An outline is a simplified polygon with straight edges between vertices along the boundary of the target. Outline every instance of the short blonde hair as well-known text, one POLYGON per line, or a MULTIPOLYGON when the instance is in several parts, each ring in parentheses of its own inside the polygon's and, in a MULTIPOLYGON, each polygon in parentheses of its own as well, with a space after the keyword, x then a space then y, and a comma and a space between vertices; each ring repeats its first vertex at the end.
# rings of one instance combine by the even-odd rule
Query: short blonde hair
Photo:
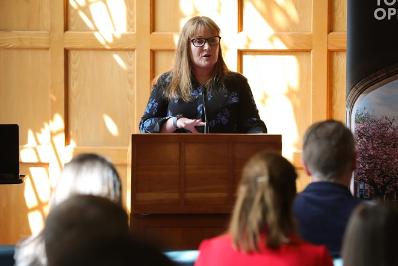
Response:
POLYGON ((295 225, 292 213, 292 206, 294 198, 296 194, 296 185, 295 181, 297 176, 294 166, 288 161, 280 155, 275 153, 260 152, 249 159, 244 167, 241 180, 238 189, 237 200, 235 204, 229 229, 233 242, 237 249, 246 252, 254 252, 259 250, 259 246, 261 234, 266 232, 266 243, 267 247, 276 249, 288 240, 289 235, 295 231, 295 225))
POLYGON ((51 202, 51 207, 55 206, 71 196, 77 194, 86 194, 104 197, 109 199, 121 205, 121 182, 117 171, 111 162, 99 155, 95 154, 87 154, 81 154, 72 159, 69 163, 66 164, 62 173, 58 180, 51 202))
MULTIPOLYGON (((192 37, 194 37, 197 32, 204 29, 219 35, 220 33, 220 29, 214 21, 208 17, 204 16, 195 16, 188 20, 185 24, 180 35, 176 52, 174 65, 172 71, 172 77, 171 82, 165 93, 168 98, 180 97, 185 101, 189 101, 191 98, 191 91, 192 87, 191 80, 192 64, 190 56, 191 47, 190 42, 192 37)), ((208 87, 211 88, 225 76, 228 70, 223 58, 221 48, 219 48, 218 59, 213 71, 211 80, 208 87)))

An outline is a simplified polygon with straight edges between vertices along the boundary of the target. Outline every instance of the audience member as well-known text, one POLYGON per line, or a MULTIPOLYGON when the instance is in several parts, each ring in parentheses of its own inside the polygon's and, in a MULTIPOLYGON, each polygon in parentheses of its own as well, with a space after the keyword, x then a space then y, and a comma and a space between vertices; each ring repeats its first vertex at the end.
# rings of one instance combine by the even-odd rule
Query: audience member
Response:
MULTIPOLYGON (((100 156, 95 154, 82 154, 77 156, 65 165, 63 172, 59 178, 50 202, 50 213, 53 208, 72 195, 77 194, 90 194, 105 197, 121 205, 121 182, 118 174, 111 162, 100 156)), ((39 266, 47 264, 42 233, 42 231, 17 244, 14 257, 17 266, 39 266)))
POLYGON ((332 260, 325 246, 317 246, 307 243, 299 238, 295 231, 295 225, 292 210, 293 201, 296 194, 296 173, 293 165, 280 155, 266 152, 261 152, 252 157, 246 164, 243 170, 242 177, 238 189, 238 193, 228 233, 202 242, 200 246, 199 255, 195 265, 198 266, 271 265, 309 266, 314 265, 332 265, 332 260))
POLYGON ((351 266, 373 266, 377 265, 384 266, 394 266, 398 265, 398 256, 397 249, 395 245, 398 238, 398 207, 397 203, 384 203, 380 202, 376 203, 371 202, 366 204, 362 204, 357 207, 353 213, 349 221, 344 238, 342 253, 344 265, 351 266))
POLYGON ((130 234, 128 222, 128 216, 121 206, 116 204, 105 198, 89 195, 78 195, 71 197, 55 207, 49 214, 43 234, 48 261, 48 266, 100 266, 110 265, 117 266, 138 265, 159 266, 172 264, 167 257, 150 245, 135 237, 130 234))
POLYGON ((300 235, 306 240, 315 244, 325 244, 334 257, 340 256, 341 245, 346 225, 352 211, 361 202, 353 197, 349 190, 352 173, 356 165, 356 154, 354 140, 352 133, 343 123, 333 120, 328 120, 316 123, 309 127, 304 136, 303 151, 303 162, 306 173, 312 177, 312 182, 296 197, 293 208, 294 213, 298 221, 300 235))

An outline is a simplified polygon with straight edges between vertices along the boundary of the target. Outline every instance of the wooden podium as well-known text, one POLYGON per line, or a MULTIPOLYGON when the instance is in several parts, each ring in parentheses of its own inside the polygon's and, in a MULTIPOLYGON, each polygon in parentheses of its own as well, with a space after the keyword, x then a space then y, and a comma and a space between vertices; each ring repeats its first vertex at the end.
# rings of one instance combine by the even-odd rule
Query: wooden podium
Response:
POLYGON ((243 165, 251 155, 262 150, 272 150, 280 153, 282 148, 281 135, 253 134, 132 134, 131 205, 131 223, 132 229, 153 238, 165 249, 197 249, 201 240, 221 233, 227 229, 229 217, 235 200, 236 188, 240 178, 243 165))

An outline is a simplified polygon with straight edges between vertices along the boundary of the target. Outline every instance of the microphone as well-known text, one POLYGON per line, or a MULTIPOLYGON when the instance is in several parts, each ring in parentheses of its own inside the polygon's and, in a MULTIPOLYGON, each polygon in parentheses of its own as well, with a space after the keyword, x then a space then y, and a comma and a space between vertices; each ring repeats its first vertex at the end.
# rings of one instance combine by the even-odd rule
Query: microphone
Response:
POLYGON ((204 132, 203 132, 204 134, 209 133, 208 125, 207 122, 206 107, 206 103, 205 101, 207 89, 205 87, 203 90, 202 96, 203 106, 204 120, 205 118, 204 132))

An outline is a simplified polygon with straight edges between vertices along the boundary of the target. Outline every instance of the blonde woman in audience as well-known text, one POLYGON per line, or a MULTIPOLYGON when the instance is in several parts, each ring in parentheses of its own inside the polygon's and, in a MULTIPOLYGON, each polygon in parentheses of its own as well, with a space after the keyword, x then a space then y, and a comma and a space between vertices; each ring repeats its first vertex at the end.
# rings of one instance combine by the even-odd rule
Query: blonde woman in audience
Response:
MULTIPOLYGON (((50 202, 50 211, 56 206, 73 195, 80 194, 86 194, 99 196, 107 198, 113 201, 117 204, 121 205, 121 183, 120 178, 113 164, 103 157, 95 154, 81 154, 76 157, 66 164, 62 173, 58 180, 50 202)), ((30 237, 17 244, 14 257, 16 266, 38 266, 47 265, 46 255, 44 246, 43 231, 38 234, 30 237)))
POLYGON ((354 211, 349 221, 345 234, 343 244, 342 253, 344 265, 349 266, 398 266, 398 254, 396 244, 398 237, 398 207, 397 203, 369 202, 358 206, 354 211))
POLYGON ((315 246, 300 239, 296 233, 294 219, 292 213, 292 205, 296 192, 296 179, 297 175, 293 166, 284 158, 277 154, 262 152, 252 157, 246 164, 243 170, 242 178, 239 185, 237 199, 233 212, 228 233, 202 242, 199 249, 199 255, 195 266, 221 266, 226 265, 230 266, 245 265, 288 265, 293 266, 332 265, 332 260, 325 246, 315 246))

